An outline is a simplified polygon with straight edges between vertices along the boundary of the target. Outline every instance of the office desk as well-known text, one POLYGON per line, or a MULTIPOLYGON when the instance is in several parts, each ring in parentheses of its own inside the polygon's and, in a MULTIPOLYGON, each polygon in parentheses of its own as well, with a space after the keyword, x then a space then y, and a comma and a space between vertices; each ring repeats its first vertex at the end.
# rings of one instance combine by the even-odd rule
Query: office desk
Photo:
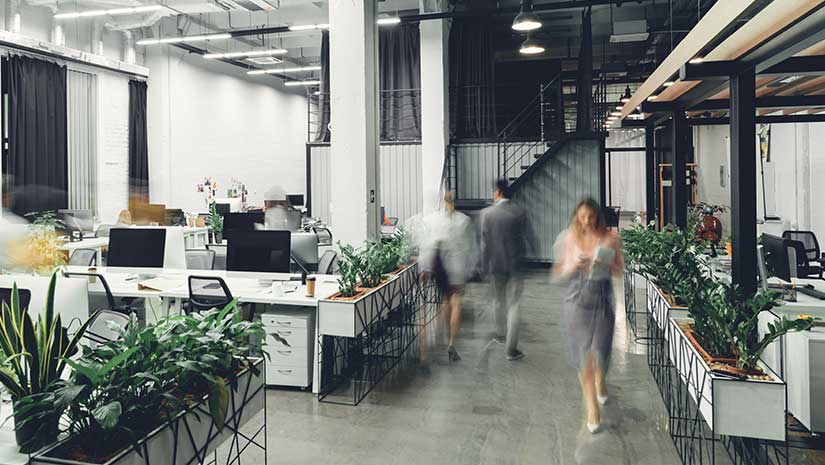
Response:
POLYGON ((96 251, 97 255, 97 262, 99 265, 102 261, 102 254, 103 250, 108 248, 109 241, 109 237, 93 237, 89 238, 84 238, 83 240, 76 242, 66 242, 59 248, 66 251, 70 257, 72 252, 77 249, 92 249, 96 251))
MULTIPOLYGON (((109 285, 114 297, 151 298, 161 299, 168 314, 173 310, 180 313, 184 300, 189 298, 188 276, 213 276, 223 278, 235 298, 241 303, 261 304, 278 307, 301 308, 315 314, 315 345, 312 356, 314 371, 312 392, 318 394, 320 370, 317 358, 321 352, 317 328, 317 315, 318 299, 327 297, 337 292, 337 275, 316 275, 316 288, 314 297, 306 297, 306 287, 298 281, 288 281, 291 275, 284 273, 262 273, 215 270, 196 270, 144 268, 99 267, 96 272, 103 276, 109 285), (160 290, 139 289, 138 285, 149 280, 149 276, 164 278, 165 284, 160 290), (283 292, 278 288, 283 283, 297 288, 291 292, 283 292), (139 279, 141 274, 148 279, 139 279)), ((90 293, 101 294, 105 292, 99 280, 88 285, 90 293)), ((88 267, 68 266, 65 271, 83 273, 88 272, 88 267)))

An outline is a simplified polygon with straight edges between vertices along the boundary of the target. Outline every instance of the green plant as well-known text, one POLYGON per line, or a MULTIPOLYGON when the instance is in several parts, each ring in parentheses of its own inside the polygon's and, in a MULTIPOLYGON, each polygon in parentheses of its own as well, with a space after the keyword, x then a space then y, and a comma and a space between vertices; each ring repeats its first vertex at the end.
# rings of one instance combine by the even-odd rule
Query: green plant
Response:
POLYGON ((213 201, 210 205, 210 209, 209 214, 206 220, 206 224, 213 233, 217 234, 222 233, 224 225, 224 220, 222 215, 218 214, 216 207, 216 202, 213 201))
POLYGON ((26 422, 37 422, 41 423, 34 437, 26 444, 22 444, 25 450, 31 450, 49 440, 49 436, 56 435, 56 429, 52 432, 50 422, 56 422, 60 412, 36 406, 38 396, 49 391, 63 373, 68 358, 77 352, 77 345, 95 315, 88 319, 70 339, 59 314, 54 309, 55 297, 56 273, 53 273, 49 283, 44 311, 39 315, 35 325, 27 309, 20 308, 19 290, 13 285, 10 304, 3 303, 0 313, 0 352, 3 356, 5 368, 0 371, 0 381, 18 403, 16 415, 21 422, 17 427, 25 426, 26 422))
POLYGON ((52 231, 65 228, 65 223, 54 211, 45 211, 43 212, 32 213, 25 216, 32 219, 31 224, 35 227, 48 229, 52 231))
POLYGON ((354 297, 357 293, 358 278, 362 265, 362 259, 355 249, 350 245, 338 242, 338 246, 341 253, 340 259, 338 261, 338 267, 340 278, 338 279, 339 291, 342 297, 354 297))

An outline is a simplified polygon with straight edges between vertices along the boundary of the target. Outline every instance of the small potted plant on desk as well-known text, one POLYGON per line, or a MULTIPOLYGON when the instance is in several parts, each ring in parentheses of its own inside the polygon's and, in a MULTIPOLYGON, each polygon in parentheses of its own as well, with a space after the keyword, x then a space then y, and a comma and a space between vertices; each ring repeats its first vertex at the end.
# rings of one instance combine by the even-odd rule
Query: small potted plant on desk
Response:
POLYGON ((224 224, 223 216, 217 213, 216 208, 216 203, 212 202, 210 205, 210 210, 209 215, 207 219, 207 224, 213 236, 213 240, 215 244, 221 244, 223 240, 222 235, 224 224))

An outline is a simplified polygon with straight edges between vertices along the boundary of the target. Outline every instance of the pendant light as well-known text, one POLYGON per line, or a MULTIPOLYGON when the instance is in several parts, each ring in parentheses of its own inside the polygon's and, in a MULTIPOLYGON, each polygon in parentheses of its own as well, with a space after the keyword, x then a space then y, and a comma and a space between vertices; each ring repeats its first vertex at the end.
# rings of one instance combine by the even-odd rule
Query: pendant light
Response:
POLYGON ((533 37, 529 32, 526 40, 522 43, 519 51, 521 54, 528 55, 535 55, 540 54, 545 52, 545 48, 543 43, 539 40, 533 37))
POLYGON ((535 30, 541 28, 542 24, 540 20, 533 10, 532 0, 522 0, 520 12, 515 18, 512 24, 512 29, 518 31, 523 32, 535 30))

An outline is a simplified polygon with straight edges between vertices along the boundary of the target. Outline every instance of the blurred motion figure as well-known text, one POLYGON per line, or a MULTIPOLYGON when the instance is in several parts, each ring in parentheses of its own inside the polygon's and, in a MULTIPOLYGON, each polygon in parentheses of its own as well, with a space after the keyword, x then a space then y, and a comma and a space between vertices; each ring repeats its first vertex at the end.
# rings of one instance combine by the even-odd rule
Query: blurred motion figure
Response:
POLYGON ((517 360, 523 358, 524 353, 518 349, 519 315, 519 302, 523 286, 519 272, 529 244, 529 226, 525 212, 521 207, 510 201, 507 191, 509 186, 506 179, 500 179, 495 183, 494 204, 481 212, 481 227, 482 271, 490 275, 495 299, 496 333, 493 338, 496 342, 506 344, 506 356, 508 360, 517 360))
POLYGON ((567 346, 572 362, 578 370, 587 414, 587 428, 593 434, 599 429, 601 422, 599 405, 604 405, 608 399, 605 376, 609 366, 615 319, 611 277, 621 271, 623 265, 619 238, 616 233, 607 229, 603 212, 596 201, 588 198, 577 205, 569 228, 561 234, 556 243, 556 262, 554 270, 555 276, 569 279, 563 326, 568 339, 567 346))

